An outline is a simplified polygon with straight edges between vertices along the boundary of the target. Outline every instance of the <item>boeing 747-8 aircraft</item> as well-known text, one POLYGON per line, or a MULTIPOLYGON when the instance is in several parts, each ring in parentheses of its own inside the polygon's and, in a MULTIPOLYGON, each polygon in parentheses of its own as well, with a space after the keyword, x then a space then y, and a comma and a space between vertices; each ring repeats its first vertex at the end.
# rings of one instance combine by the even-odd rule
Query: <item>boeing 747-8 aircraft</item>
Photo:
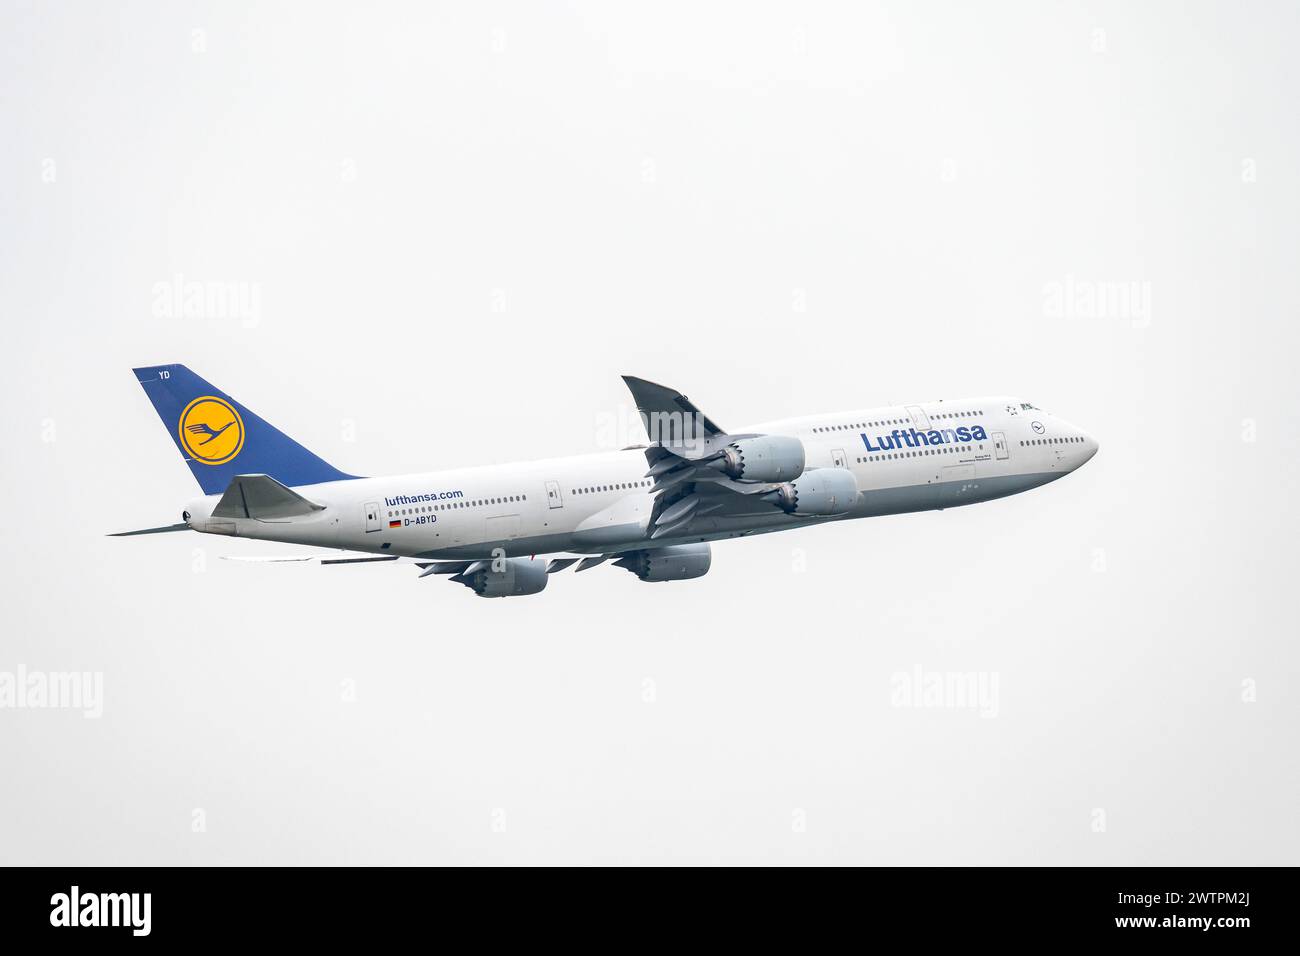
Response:
POLYGON ((710 541, 792 529, 838 520, 947 508, 1005 497, 1052 482, 1089 461, 1099 446, 1086 432, 1018 398, 996 397, 917 403, 787 419, 728 432, 675 390, 625 375, 647 432, 648 443, 608 453, 390 477, 359 477, 341 472, 180 364, 133 370, 204 493, 185 507, 182 524, 122 533, 132 535, 185 530, 350 551, 355 555, 321 558, 327 564, 409 560, 428 574, 443 574, 488 598, 542 592, 550 575, 576 564, 579 572, 609 560, 647 582, 698 578, 710 570, 710 541))

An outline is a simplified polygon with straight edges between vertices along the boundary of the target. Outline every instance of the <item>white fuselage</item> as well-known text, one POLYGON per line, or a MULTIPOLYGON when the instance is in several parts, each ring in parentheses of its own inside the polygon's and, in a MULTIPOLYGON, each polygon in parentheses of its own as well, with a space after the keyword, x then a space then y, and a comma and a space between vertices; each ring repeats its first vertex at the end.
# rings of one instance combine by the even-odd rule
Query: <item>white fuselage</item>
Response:
POLYGON ((648 541, 646 531, 654 501, 644 448, 553 459, 398 476, 351 479, 297 487, 296 491, 323 509, 285 520, 211 519, 219 495, 191 501, 184 520, 196 531, 389 555, 432 558, 483 558, 499 550, 510 556, 564 552, 598 554, 764 533, 833 520, 945 508, 999 498, 1050 482, 1079 467, 1096 453, 1097 442, 1080 429, 1014 398, 995 397, 883 407, 776 421, 745 428, 744 432, 797 437, 805 445, 805 469, 848 468, 858 485, 857 501, 845 513, 831 518, 788 515, 774 506, 768 515, 701 517, 684 536, 648 541), (963 440, 978 425, 986 438, 963 440))

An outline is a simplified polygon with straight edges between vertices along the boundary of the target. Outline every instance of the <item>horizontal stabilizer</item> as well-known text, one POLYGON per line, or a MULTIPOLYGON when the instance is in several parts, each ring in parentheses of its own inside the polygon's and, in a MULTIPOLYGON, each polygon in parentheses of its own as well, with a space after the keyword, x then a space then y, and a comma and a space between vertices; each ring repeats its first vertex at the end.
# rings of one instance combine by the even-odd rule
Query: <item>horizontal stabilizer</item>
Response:
POLYGON ((267 475, 236 475, 213 511, 211 516, 219 518, 248 518, 260 520, 284 520, 321 510, 325 507, 310 501, 267 475))
POLYGON ((276 563, 309 562, 318 560, 316 555, 287 555, 285 556, 222 556, 222 560, 244 563, 276 563))
POLYGON ((189 525, 185 523, 181 523, 166 526, 115 533, 110 534, 109 536, 131 536, 190 530, 189 525))
POLYGON ((321 565, 345 565, 378 562, 388 562, 400 560, 400 555, 363 555, 343 557, 332 557, 307 554, 303 555, 254 556, 223 556, 223 560, 252 563, 297 563, 315 562, 321 565))

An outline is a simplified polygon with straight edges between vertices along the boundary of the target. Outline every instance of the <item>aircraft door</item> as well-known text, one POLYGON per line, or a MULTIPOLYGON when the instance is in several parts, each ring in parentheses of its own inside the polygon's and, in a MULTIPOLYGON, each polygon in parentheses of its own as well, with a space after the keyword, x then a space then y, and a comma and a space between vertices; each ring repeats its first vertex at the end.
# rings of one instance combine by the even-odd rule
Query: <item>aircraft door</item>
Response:
POLYGON ((847 458, 843 449, 832 449, 831 454, 834 467, 841 468, 847 468, 847 458))
POLYGON ((371 502, 364 505, 365 521, 365 531, 368 533, 381 530, 381 525, 382 521, 380 507, 377 502, 371 502))
POLYGON ((551 509, 558 509, 563 507, 563 502, 559 482, 548 479, 545 484, 548 506, 551 509))
POLYGON ((994 442, 995 454, 996 459, 1001 460, 1005 460, 1009 458, 1009 449, 1005 433, 1000 431, 994 431, 992 437, 994 442))
POLYGON ((915 427, 921 431, 928 431, 932 428, 927 415, 919 406, 907 406, 906 409, 915 427))

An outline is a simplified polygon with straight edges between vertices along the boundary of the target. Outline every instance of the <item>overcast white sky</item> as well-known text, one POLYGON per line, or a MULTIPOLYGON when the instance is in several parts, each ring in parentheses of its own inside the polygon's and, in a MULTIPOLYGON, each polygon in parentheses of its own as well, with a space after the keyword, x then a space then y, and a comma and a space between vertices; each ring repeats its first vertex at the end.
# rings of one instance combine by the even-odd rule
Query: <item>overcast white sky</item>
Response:
POLYGON ((102 712, 0 708, 0 862, 54 864, 572 862, 1243 864, 1300 862, 1294 492, 1300 143, 1294 119, 1300 16, 1294 4, 1173 3, 131 4, 5 2, 0 13, 0 271, 4 308, 0 491, 7 502, 0 671, 102 673, 102 712), (283 553, 287 548, 187 534, 108 540, 104 532, 173 522, 197 488, 129 368, 182 361, 345 471, 379 475, 592 451, 628 402, 620 372, 674 385, 724 425, 882 403, 1015 393, 1091 431, 1102 451, 1079 473, 1026 495, 961 510, 869 520, 715 546, 712 573, 696 582, 650 585, 611 567, 556 577, 541 596, 492 602, 405 568, 231 564, 221 555, 283 553), (975 674, 997 691, 982 707, 899 707, 898 688, 927 675, 975 674), (172 283, 234 288, 238 308, 178 309, 172 283))

